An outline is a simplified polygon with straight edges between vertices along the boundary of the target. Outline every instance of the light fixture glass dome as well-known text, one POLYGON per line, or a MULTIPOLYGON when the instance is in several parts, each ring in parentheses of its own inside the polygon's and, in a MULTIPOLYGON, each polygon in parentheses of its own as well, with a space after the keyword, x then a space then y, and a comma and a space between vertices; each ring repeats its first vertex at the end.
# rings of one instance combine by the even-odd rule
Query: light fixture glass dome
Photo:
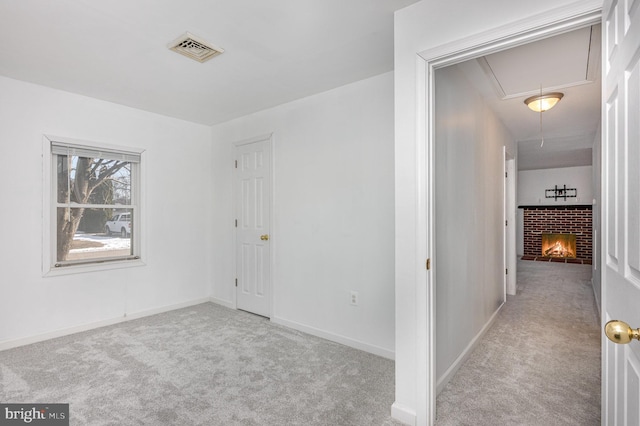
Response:
POLYGON ((543 112, 548 110, 554 107, 563 97, 563 93, 556 92, 533 96, 528 98, 523 102, 532 110, 538 112, 543 112))

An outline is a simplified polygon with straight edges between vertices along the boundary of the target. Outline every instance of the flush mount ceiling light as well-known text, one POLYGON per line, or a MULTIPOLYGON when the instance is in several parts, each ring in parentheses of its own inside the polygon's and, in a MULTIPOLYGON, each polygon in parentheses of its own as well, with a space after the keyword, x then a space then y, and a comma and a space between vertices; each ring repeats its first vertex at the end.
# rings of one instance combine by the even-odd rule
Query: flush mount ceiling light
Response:
POLYGON ((540 117, 540 125, 541 145, 541 149, 544 145, 544 139, 542 121, 542 113, 554 107, 563 97, 563 93, 558 92, 554 92, 543 94, 542 91, 542 85, 540 88, 540 95, 536 95, 525 99, 524 103, 532 110, 539 113, 540 117))
POLYGON ((186 33, 176 39, 168 45, 169 49, 202 63, 214 57, 223 53, 224 49, 215 46, 202 39, 197 37, 187 31, 186 33))
POLYGON ((537 95, 525 99, 524 103, 532 110, 536 112, 543 112, 548 110, 554 107, 563 97, 563 93, 557 92, 548 93, 537 95))

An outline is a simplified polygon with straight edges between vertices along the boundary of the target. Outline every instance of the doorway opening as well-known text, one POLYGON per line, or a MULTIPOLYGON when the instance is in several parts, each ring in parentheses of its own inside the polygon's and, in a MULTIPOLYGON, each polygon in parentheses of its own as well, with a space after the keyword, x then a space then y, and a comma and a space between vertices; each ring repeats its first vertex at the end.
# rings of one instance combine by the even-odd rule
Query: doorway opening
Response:
MULTIPOLYGON (((485 77, 487 72, 494 74, 492 62, 496 57, 487 59, 488 55, 499 54, 500 60, 504 60, 508 51, 504 50, 504 42, 496 43, 490 47, 484 46, 470 49, 462 54, 455 54, 450 57, 434 56, 439 59, 430 61, 428 52, 422 55, 427 61, 425 65, 425 74, 435 75, 426 79, 427 93, 424 105, 418 105, 430 110, 425 131, 427 167, 435 170, 432 175, 430 205, 434 206, 431 223, 427 218, 427 224, 435 237, 432 242, 427 241, 427 247, 433 247, 433 251, 439 253, 433 278, 438 284, 431 283, 431 287, 438 287, 438 292, 429 293, 427 300, 428 306, 426 318, 435 318, 435 324, 427 325, 428 332, 426 341, 434 341, 437 352, 426 358, 427 364, 432 363, 424 371, 436 372, 430 383, 433 399, 437 390, 441 389, 473 350, 485 331, 489 328, 499 309, 500 303, 495 299, 494 288, 487 289, 484 283, 491 281, 491 277, 503 263, 494 261, 499 258, 491 247, 483 252, 492 255, 493 263, 488 262, 486 257, 481 257, 474 267, 482 271, 481 282, 474 281, 475 286, 482 287, 482 291, 469 287, 455 290, 472 290, 464 294, 470 295, 470 299, 480 299, 480 304, 491 307, 475 328, 471 327, 471 333, 460 341, 447 343, 446 332, 441 332, 443 324, 448 324, 447 315, 457 317, 453 323, 464 329, 467 324, 463 322, 462 326, 457 320, 461 312, 468 312, 474 301, 466 300, 454 300, 442 304, 437 295, 447 294, 448 285, 455 281, 455 274, 460 271, 467 276, 479 276, 472 273, 474 261, 465 262, 465 258, 458 257, 458 270, 453 269, 447 262, 447 257, 453 257, 456 253, 441 244, 446 244, 446 223, 453 232, 465 223, 471 223, 475 228, 475 234, 482 234, 482 229, 486 229, 486 223, 481 221, 492 208, 486 204, 503 200, 493 190, 499 183, 490 169, 483 169, 484 165, 491 164, 493 160, 483 155, 491 152, 493 145, 481 153, 486 146, 475 146, 455 151, 456 147, 442 140, 442 135, 448 133, 448 127, 443 131, 439 124, 446 123, 446 119, 440 120, 442 108, 446 109, 446 103, 457 106, 458 111, 449 115, 452 123, 460 123, 470 119, 462 103, 469 101, 478 104, 492 94, 495 98, 496 86, 507 86, 499 83, 502 76, 498 78, 498 85, 494 80, 493 87, 485 85, 474 93, 467 90, 460 94, 443 88, 439 84, 438 72, 442 75, 447 72, 447 68, 458 68, 453 73, 466 80, 467 86, 472 86, 485 77), (471 188, 469 192, 457 191, 459 209, 444 209, 443 202, 452 192, 446 189, 448 184, 471 188), (480 174, 468 179, 461 185, 454 174, 459 171, 466 175, 480 171, 480 174), (443 356, 447 357, 448 365, 438 365, 443 356), (479 193, 474 190, 478 186, 490 189, 479 193), (449 160, 438 155, 443 152, 447 155, 454 154, 449 160), (466 62, 461 62, 461 56, 465 56, 466 62), (481 206, 480 214, 476 206, 481 206), (470 161, 465 165, 464 160, 470 161)), ((556 128, 553 120, 545 119, 545 126, 541 128, 538 121, 532 126, 537 126, 534 132, 530 131, 530 136, 523 138, 517 136, 513 139, 523 143, 518 143, 518 171, 529 168, 529 170, 548 170, 582 166, 552 162, 564 156, 571 157, 569 152, 580 150, 580 154, 572 157, 584 159, 587 155, 591 162, 593 144, 599 146, 599 138, 598 129, 580 134, 580 140, 561 135, 558 130, 562 124, 560 119, 556 128), (549 145, 552 138, 556 138, 558 143, 549 146, 557 150, 537 157, 531 154, 523 166, 520 160, 526 150, 533 151, 532 147, 535 142, 539 147, 544 137, 544 145, 549 145), (589 146, 571 146, 576 142, 581 142, 589 146), (541 168, 540 161, 547 161, 548 165, 541 168)), ((506 118, 498 121, 516 122, 518 107, 527 108, 517 96, 523 96, 528 91, 521 91, 510 96, 485 102, 485 107, 480 108, 482 114, 488 112, 506 118), (504 117, 500 107, 493 106, 505 101, 512 104, 505 108, 504 117)), ((591 41, 600 39, 598 22, 600 17, 599 11, 591 14, 587 20, 584 16, 576 18, 571 29, 588 36, 586 65, 599 63, 601 57, 589 58, 591 41)), ((540 37, 540 33, 532 34, 529 41, 546 43, 553 42, 548 38, 568 35, 568 29, 564 24, 562 28, 546 29, 545 37, 540 37)), ((596 119, 592 120, 596 127, 600 117, 600 107, 601 101, 599 97, 594 103, 594 112, 596 119)), ((583 83, 590 86, 593 92, 600 94, 600 83, 595 80, 583 83)), ((483 128, 478 127, 482 137, 486 138, 486 131, 497 132, 492 123, 483 128)), ((450 87, 455 87, 460 80, 450 76, 444 77, 450 87)), ((573 92, 579 90, 576 84, 567 83, 566 90, 573 92)), ((521 248, 522 234, 518 238, 517 250, 522 254, 521 248)), ((520 47, 524 46, 521 39, 512 43, 520 47)), ((502 213, 497 213, 493 218, 502 217, 502 213)), ((502 67, 508 70, 508 63, 502 67)), ((571 124, 565 120, 564 126, 571 124)), ((472 124, 482 123, 478 120, 472 124)), ((561 185, 566 182, 555 182, 561 185)), ((523 74, 518 73, 518 79, 523 74)))

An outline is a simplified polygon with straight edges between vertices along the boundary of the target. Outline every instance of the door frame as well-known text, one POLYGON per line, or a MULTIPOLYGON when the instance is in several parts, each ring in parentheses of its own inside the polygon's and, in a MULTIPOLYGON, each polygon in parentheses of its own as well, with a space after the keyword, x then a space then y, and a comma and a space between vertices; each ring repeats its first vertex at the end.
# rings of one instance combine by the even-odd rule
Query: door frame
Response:
POLYGON ((417 358, 416 371, 417 378, 416 401, 416 424, 433 424, 435 420, 436 381, 435 372, 435 298, 437 258, 434 251, 435 245, 435 166, 434 162, 435 132, 435 91, 434 70, 471 59, 511 48, 598 23, 602 22, 602 0, 589 0, 562 7, 503 26, 430 49, 416 53, 416 184, 417 192, 416 215, 416 258, 421 259, 432 258, 432 269, 426 270, 422 264, 416 268, 415 286, 416 290, 416 354, 417 358))
MULTIPOLYGON (((270 157, 269 170, 269 190, 268 204, 266 207, 269 214, 269 234, 270 238, 269 243, 269 283, 270 287, 269 300, 269 318, 274 317, 274 294, 275 284, 273 279, 275 268, 275 243, 273 237, 275 233, 274 226, 274 217, 273 213, 274 203, 274 181, 274 137, 273 133, 265 134, 242 140, 233 143, 233 162, 237 161, 237 149, 241 146, 259 142, 266 141, 270 157)), ((236 189, 237 169, 233 166, 232 191, 233 214, 234 219, 239 218, 238 205, 238 194, 236 189)), ((234 267, 233 272, 237 279, 238 264, 237 254, 237 227, 234 226, 233 239, 233 263, 234 267)), ((232 281, 232 305, 233 309, 237 310, 237 288, 232 281)))
POLYGON ((509 221, 505 231, 504 240, 504 256, 505 266, 508 272, 505 276, 505 293, 504 302, 508 301, 506 295, 516 295, 516 275, 517 271, 516 250, 516 219, 515 215, 516 211, 516 185, 515 172, 516 168, 514 155, 510 154, 505 147, 504 151, 505 163, 504 205, 505 213, 505 221, 509 221))

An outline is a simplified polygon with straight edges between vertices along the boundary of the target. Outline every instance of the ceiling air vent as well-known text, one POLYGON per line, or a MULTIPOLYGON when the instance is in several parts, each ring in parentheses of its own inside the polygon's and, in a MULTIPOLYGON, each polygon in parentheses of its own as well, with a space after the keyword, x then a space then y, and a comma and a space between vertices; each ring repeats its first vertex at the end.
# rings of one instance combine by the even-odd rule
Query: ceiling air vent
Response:
POLYGON ((169 49, 202 63, 224 52, 224 49, 212 45, 188 32, 187 32, 175 40, 168 45, 169 49))

